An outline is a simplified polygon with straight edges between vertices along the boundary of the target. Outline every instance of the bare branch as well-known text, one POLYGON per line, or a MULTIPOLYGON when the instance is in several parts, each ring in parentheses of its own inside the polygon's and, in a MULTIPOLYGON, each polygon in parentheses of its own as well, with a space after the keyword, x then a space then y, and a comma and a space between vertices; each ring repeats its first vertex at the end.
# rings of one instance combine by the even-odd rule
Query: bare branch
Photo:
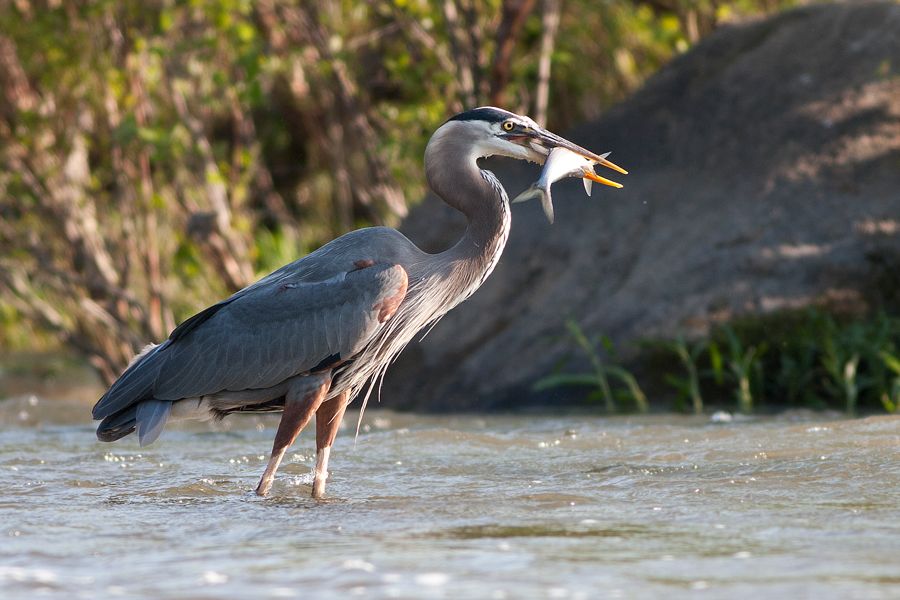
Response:
POLYGON ((505 91, 511 76, 511 64, 514 50, 527 17, 532 11, 536 0, 505 0, 502 4, 500 24, 497 31, 497 46, 491 68, 490 90, 489 95, 491 104, 497 106, 505 106, 505 91))
POLYGON ((556 35, 560 19, 560 8, 561 0, 543 0, 542 31, 539 62, 538 67, 538 81, 535 102, 535 119, 538 124, 546 127, 549 96, 551 67, 556 35))
POLYGON ((206 219, 206 215, 194 215, 204 217, 205 227, 201 228, 189 226, 188 230, 208 250, 211 257, 221 269, 229 287, 236 290, 248 285, 253 279, 253 270, 247 259, 249 255, 248 244, 244 237, 233 229, 231 209, 227 192, 223 178, 214 157, 212 146, 204 131, 201 121, 189 111, 184 95, 177 84, 171 81, 170 86, 173 103, 180 118, 192 135, 195 146, 199 152, 204 168, 204 184, 206 195, 212 209, 211 214, 212 220, 206 219))
POLYGON ((471 63, 470 56, 464 49, 465 43, 464 25, 460 21, 456 3, 452 0, 444 0, 442 5, 444 18, 447 27, 453 61, 456 66, 457 77, 459 82, 461 98, 464 105, 470 108, 476 106, 475 83, 473 70, 477 67, 471 63))

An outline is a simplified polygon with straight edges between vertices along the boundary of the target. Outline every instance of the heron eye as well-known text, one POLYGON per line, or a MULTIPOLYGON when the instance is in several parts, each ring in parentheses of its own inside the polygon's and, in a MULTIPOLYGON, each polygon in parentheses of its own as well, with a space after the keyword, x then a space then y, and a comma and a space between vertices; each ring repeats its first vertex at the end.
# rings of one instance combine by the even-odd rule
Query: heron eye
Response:
POLYGON ((515 125, 512 121, 507 121, 503 123, 502 128, 506 131, 511 131, 514 129, 515 125))

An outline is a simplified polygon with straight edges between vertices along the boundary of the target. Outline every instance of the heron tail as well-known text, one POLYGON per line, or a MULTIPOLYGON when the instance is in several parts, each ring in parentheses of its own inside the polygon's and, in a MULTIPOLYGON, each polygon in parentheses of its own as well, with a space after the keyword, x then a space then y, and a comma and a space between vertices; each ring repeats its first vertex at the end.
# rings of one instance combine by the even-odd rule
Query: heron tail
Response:
POLYGON ((167 422, 172 406, 172 402, 153 399, 141 402, 137 405, 136 412, 136 422, 140 445, 145 446, 154 442, 162 432, 167 422))
POLYGON ((159 436, 165 427, 172 407, 172 402, 153 399, 149 399, 128 407, 121 411, 108 416, 103 419, 97 429, 97 436, 100 441, 109 442, 115 441, 132 433, 137 429, 140 445, 145 446, 155 441, 159 436))

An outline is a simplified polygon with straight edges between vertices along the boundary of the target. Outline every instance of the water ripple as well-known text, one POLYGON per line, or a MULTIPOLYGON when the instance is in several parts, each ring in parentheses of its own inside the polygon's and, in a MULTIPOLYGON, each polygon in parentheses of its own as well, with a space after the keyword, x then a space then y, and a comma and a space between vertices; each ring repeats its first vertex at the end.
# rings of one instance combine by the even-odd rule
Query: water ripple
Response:
POLYGON ((24 399, 0 417, 0 584, 4 599, 47 597, 208 598, 282 597, 517 598, 594 598, 601 589, 610 597, 679 597, 701 593, 717 597, 900 597, 895 557, 900 553, 900 528, 895 517, 900 488, 900 419, 883 417, 854 420, 822 419, 805 414, 710 424, 706 419, 666 415, 606 419, 594 417, 421 417, 372 411, 358 440, 346 429, 334 447, 327 500, 309 499, 315 455, 313 437, 305 432, 289 453, 269 498, 257 498, 252 491, 266 463, 276 421, 269 418, 232 419, 210 430, 201 425, 174 427, 156 445, 141 449, 130 439, 110 446, 96 442, 83 416, 42 418, 43 400, 33 407, 24 399), (29 410, 28 420, 18 420, 18 410, 29 410))

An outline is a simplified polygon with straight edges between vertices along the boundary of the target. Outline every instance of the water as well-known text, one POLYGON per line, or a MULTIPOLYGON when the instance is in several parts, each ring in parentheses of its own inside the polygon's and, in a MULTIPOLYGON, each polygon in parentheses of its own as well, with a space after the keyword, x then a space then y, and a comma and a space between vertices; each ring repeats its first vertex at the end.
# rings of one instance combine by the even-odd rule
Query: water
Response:
POLYGON ((900 418, 874 417, 857 420, 798 415, 725 423, 670 415, 635 418, 525 416, 507 417, 420 417, 371 411, 355 446, 351 428, 344 429, 334 449, 327 501, 309 499, 314 445, 308 431, 288 454, 269 499, 250 494, 264 467, 274 431, 275 420, 236 417, 220 427, 197 426, 167 431, 158 444, 141 450, 132 440, 111 445, 96 442, 83 407, 23 398, 0 402, 0 596, 6 599, 40 596, 54 598, 452 598, 900 598, 900 520, 897 515, 900 486, 900 418))

